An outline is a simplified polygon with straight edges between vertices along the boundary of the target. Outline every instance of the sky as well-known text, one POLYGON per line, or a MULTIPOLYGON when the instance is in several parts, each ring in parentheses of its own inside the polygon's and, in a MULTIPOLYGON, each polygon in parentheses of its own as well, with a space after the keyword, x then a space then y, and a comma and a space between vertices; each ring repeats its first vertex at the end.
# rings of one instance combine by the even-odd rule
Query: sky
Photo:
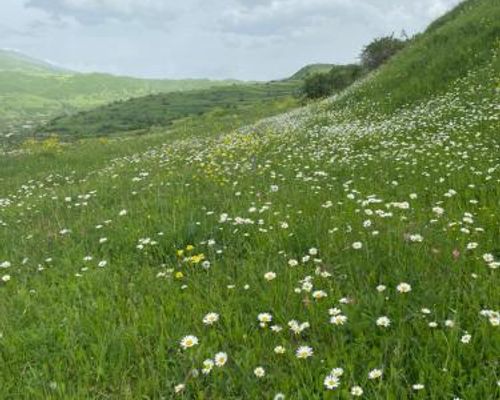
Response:
POLYGON ((313 63, 347 63, 356 62, 361 49, 374 38, 393 33, 399 35, 403 29, 410 35, 422 31, 433 20, 460 2, 460 0, 1 0, 0 27, 0 48, 16 49, 31 56, 82 72, 101 72, 149 78, 196 78, 258 80, 280 79, 289 76, 305 65, 313 63))

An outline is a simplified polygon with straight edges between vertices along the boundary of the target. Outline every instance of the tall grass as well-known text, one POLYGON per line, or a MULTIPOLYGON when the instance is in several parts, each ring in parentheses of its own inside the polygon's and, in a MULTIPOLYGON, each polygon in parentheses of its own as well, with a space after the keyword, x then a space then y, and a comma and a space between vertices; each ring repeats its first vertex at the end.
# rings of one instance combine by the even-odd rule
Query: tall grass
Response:
MULTIPOLYGON (((428 95, 418 91, 411 106, 368 109, 369 104, 381 104, 375 88, 387 79, 385 71, 334 99, 289 112, 219 136, 210 116, 189 119, 174 128, 183 135, 157 134, 105 142, 94 139, 64 146, 62 152, 3 156, 0 175, 0 399, 341 399, 362 396, 369 399, 496 399, 500 397, 499 355, 500 351, 498 278, 500 235, 498 216, 500 188, 497 52, 488 57, 428 95), (372 92, 375 98, 365 98, 358 108, 344 107, 346 98, 372 92)), ((496 2, 477 1, 474 8, 437 28, 439 32, 475 14, 478 23, 496 11, 496 2)), ((423 55, 425 35, 413 45, 423 55)), ((403 55, 386 68, 402 68, 403 55)), ((481 44, 491 50, 490 41, 481 44)))

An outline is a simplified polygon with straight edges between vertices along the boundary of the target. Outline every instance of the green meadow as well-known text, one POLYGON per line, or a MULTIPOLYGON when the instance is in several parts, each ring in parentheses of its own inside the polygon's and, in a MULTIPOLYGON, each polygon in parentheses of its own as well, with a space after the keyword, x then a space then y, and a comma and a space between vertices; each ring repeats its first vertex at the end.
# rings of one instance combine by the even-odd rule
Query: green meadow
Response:
POLYGON ((500 7, 497 0, 468 0, 429 26, 389 62, 335 96, 304 105, 294 96, 295 80, 141 97, 55 118, 40 127, 41 138, 6 147, 0 158, 0 399, 291 399, 406 399, 495 400, 500 398, 500 220, 500 7))

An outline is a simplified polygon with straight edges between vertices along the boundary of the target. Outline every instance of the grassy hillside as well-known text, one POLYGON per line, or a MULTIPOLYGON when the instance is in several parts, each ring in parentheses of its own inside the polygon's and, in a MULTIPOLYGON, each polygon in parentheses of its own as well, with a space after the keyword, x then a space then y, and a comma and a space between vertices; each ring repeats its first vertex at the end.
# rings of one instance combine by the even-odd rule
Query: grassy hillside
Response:
POLYGON ((44 61, 38 60, 13 50, 0 49, 0 71, 13 71, 38 74, 53 74, 70 73, 71 71, 59 67, 44 61))
POLYGON ((7 134, 11 132, 22 134, 20 127, 28 121, 43 121, 51 118, 59 114, 72 113, 78 110, 87 109, 115 101, 157 93, 201 89, 232 84, 235 81, 185 80, 148 80, 102 74, 78 74, 63 72, 47 64, 16 53, 2 52, 0 56, 0 134, 7 134))
POLYGON ((240 109, 259 107, 271 107, 271 103, 282 100, 290 100, 295 91, 299 89, 299 84, 292 82, 276 82, 267 84, 235 85, 205 90, 152 95, 121 102, 117 102, 95 109, 53 119, 47 124, 41 128, 41 132, 76 138, 80 137, 104 135, 129 131, 148 129, 154 126, 169 126, 176 120, 190 116, 195 116, 219 109, 221 112, 238 113, 240 109))
MULTIPOLYGON (((413 43, 395 56, 393 61, 376 72, 377 76, 344 100, 350 105, 365 112, 359 104, 363 104, 368 108, 376 107, 382 113, 391 112, 401 107, 446 91, 453 81, 466 75, 468 71, 491 61, 492 51, 500 46, 500 7, 490 0, 469 0, 462 3, 454 10, 431 24, 426 32, 413 39, 413 43)), ((341 106, 347 106, 344 101, 341 106)))
POLYGON ((290 80, 304 80, 309 77, 315 74, 320 73, 325 73, 330 71, 336 65, 332 64, 312 64, 304 67, 298 71, 288 79, 290 80))
MULTIPOLYGON (((222 135, 205 135, 213 118, 191 116, 181 139, 169 130, 138 137, 97 139, 6 154, 0 161, 0 398, 13 399, 349 399, 500 399, 500 298, 498 294, 500 258, 500 164, 498 69, 500 53, 495 36, 476 42, 476 56, 465 70, 449 64, 450 73, 430 68, 418 86, 390 73, 408 74, 415 56, 430 61, 436 34, 451 45, 440 47, 443 53, 466 49, 472 34, 482 36, 486 29, 455 38, 457 26, 499 24, 497 0, 471 0, 430 29, 379 72, 334 98, 286 113, 222 135), (400 87, 416 91, 399 98, 400 87)), ((454 55, 439 54, 440 59, 461 60, 454 55)))
POLYGON ((0 91, 2 99, 0 111, 0 115, 12 118, 29 118, 33 113, 47 116, 62 112, 73 112, 77 109, 93 107, 120 99, 125 99, 154 93, 201 89, 233 83, 228 81, 219 82, 207 80, 181 80, 177 81, 161 80, 145 80, 101 74, 53 75, 41 75, 27 74, 14 71, 0 72, 0 91))

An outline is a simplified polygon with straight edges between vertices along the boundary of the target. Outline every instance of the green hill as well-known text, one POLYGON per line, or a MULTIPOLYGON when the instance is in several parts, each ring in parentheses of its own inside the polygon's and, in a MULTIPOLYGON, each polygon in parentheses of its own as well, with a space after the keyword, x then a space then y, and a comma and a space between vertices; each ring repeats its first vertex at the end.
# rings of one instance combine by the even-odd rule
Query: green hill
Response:
POLYGON ((341 102, 341 106, 355 107, 363 113, 369 111, 375 104, 379 112, 391 112, 399 108, 447 91, 451 83, 466 76, 468 72, 491 61, 493 52, 500 44, 500 6, 493 1, 469 0, 463 2, 455 9, 430 25, 426 32, 415 37, 411 44, 395 56, 393 60, 375 73, 376 76, 354 91, 341 102))
POLYGON ((320 73, 325 73, 330 71, 336 64, 312 64, 304 67, 291 76, 288 80, 304 80, 312 75, 320 73))
POLYGON ((56 74, 71 73, 71 71, 65 69, 46 62, 28 56, 19 52, 12 50, 0 49, 0 71, 13 71, 34 74, 56 74))
POLYGON ((230 81, 190 80, 145 80, 126 77, 119 77, 105 74, 43 75, 28 74, 14 71, 2 71, 0 75, 0 95, 2 100, 0 108, 0 116, 14 118, 33 118, 32 114, 50 116, 56 113, 72 112, 78 109, 93 107, 116 100, 142 96, 153 93, 179 91, 208 88, 213 86, 230 84, 230 81))
POLYGON ((0 131, 17 129, 27 121, 42 121, 59 114, 72 113, 78 110, 91 108, 114 101, 157 93, 201 89, 232 84, 235 81, 214 81, 202 79, 174 80, 149 80, 95 73, 91 74, 79 74, 61 70, 16 52, 1 51, 0 56, 0 131))
POLYGON ((257 84, 235 85, 204 90, 197 90, 153 95, 117 102, 94 109, 56 118, 50 121, 38 130, 43 134, 55 134, 67 138, 79 138, 87 136, 103 136, 111 134, 123 134, 124 132, 148 129, 152 127, 167 127, 177 120, 192 116, 197 116, 217 110, 224 114, 233 114, 248 113, 249 108, 254 111, 268 107, 271 115, 275 105, 283 100, 292 106, 297 101, 290 101, 293 95, 299 88, 301 84, 294 82, 273 82, 265 84, 257 84))
POLYGON ((205 133, 216 118, 190 116, 182 136, 176 122, 171 129, 159 128, 148 135, 88 139, 62 144, 53 139, 26 145, 0 158, 0 399, 311 399, 474 399, 495 400, 499 398, 500 310, 500 242, 499 35, 499 0, 469 0, 433 24, 380 70, 333 97, 235 130, 205 133))

